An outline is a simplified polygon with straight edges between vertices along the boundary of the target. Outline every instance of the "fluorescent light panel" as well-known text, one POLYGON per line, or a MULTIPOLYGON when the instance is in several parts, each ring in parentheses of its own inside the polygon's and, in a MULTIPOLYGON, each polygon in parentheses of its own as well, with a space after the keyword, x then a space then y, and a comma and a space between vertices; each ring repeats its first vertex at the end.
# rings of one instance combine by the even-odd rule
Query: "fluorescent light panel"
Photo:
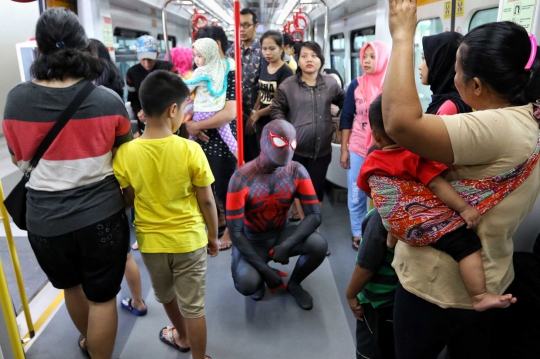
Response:
POLYGON ((298 2, 298 0, 288 0, 276 22, 277 25, 282 25, 287 17, 291 12, 294 8, 298 2))
POLYGON ((207 7, 213 11, 216 15, 220 17, 226 22, 231 25, 235 23, 232 17, 218 4, 213 0, 198 0, 202 3, 207 7))

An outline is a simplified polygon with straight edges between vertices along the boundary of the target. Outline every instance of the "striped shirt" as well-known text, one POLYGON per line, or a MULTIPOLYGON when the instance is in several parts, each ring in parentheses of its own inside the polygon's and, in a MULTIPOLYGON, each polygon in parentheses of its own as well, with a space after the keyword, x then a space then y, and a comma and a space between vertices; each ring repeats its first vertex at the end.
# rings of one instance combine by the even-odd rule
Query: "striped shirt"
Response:
POLYGON ((381 307, 385 307, 394 305, 395 292, 398 279, 395 271, 391 265, 394 257, 394 249, 386 246, 387 232, 382 223, 382 219, 377 211, 373 210, 366 215, 362 225, 362 229, 363 237, 360 243, 357 258, 357 265, 371 271, 376 272, 358 296, 358 298, 361 304, 371 303, 374 308, 381 307))
MULTIPOLYGON (((103 87, 97 87, 82 104, 54 141, 31 174, 28 184, 27 209, 27 225, 30 232, 45 237, 57 236, 85 227, 110 216, 119 211, 124 205, 118 184, 113 174, 111 149, 131 139, 130 123, 125 107, 117 94, 103 87)), ((15 156, 19 169, 26 170, 39 145, 60 115, 87 82, 82 81, 66 88, 53 88, 41 86, 31 82, 22 83, 14 87, 8 94, 2 127, 11 154, 15 156)))

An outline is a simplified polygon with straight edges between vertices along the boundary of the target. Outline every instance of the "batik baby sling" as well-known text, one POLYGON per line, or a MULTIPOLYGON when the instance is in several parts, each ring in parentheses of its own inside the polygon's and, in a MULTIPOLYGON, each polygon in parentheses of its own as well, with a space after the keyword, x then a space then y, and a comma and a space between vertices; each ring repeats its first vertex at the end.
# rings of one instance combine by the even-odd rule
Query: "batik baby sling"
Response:
MULTIPOLYGON (((459 213, 448 207, 430 190, 420 182, 376 175, 372 175, 368 181, 372 194, 374 202, 381 216, 386 229, 404 242, 414 246, 424 246, 435 242, 444 235, 453 231, 466 224, 459 213)), ((540 138, 539 136, 535 150, 527 161, 501 174, 486 179, 474 180, 465 179, 451 182, 452 186, 470 205, 474 207, 482 214, 490 209, 500 202, 527 179, 534 169, 539 159, 540 147, 540 138)))

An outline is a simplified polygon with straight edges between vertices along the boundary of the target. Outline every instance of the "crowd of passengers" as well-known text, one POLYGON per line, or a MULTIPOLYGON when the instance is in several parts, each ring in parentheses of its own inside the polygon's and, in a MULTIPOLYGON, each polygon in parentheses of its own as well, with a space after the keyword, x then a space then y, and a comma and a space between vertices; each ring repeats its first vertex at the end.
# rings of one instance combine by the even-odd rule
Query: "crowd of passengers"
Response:
MULTIPOLYGON (((276 228, 280 231, 298 221, 298 228, 312 228, 295 242, 312 240, 320 218, 337 117, 341 143, 340 166, 346 169, 352 246, 357 253, 356 266, 345 294, 356 321, 357 358, 436 359, 446 345, 448 358, 535 358, 538 352, 538 280, 539 259, 532 254, 514 254, 512 236, 526 214, 532 210, 540 189, 539 155, 540 151, 540 61, 535 38, 520 26, 506 21, 479 26, 465 36, 452 32, 424 37, 420 79, 434 94, 424 114, 416 91, 413 68, 413 41, 416 24, 415 3, 390 1, 389 21, 393 47, 383 41, 367 41, 360 51, 362 75, 351 82, 345 92, 339 73, 326 69, 321 47, 315 42, 294 43, 289 35, 271 30, 256 39, 257 13, 244 8, 240 16, 241 54, 236 57, 221 26, 201 27, 191 48, 175 47, 168 62, 159 60, 156 40, 146 35, 136 40, 139 63, 128 70, 125 82, 101 41, 89 39, 74 13, 58 8, 45 11, 37 22, 35 35, 40 55, 30 69, 34 80, 14 86, 8 96, 2 127, 15 165, 30 174, 27 198, 28 239, 40 265, 54 287, 64 290, 67 310, 80 335, 77 344, 89 359, 111 359, 118 327, 116 299, 124 274, 132 294, 120 306, 138 316, 146 315, 139 270, 129 251, 139 248, 156 296, 172 324, 159 331, 160 341, 183 353, 190 351, 194 359, 210 358, 206 353, 205 289, 206 257, 231 248, 247 257, 231 219, 235 218, 231 187, 253 162, 268 161, 292 147, 292 160, 309 183, 301 186, 285 209, 288 219, 276 228), (28 166, 40 143, 59 116, 89 81, 96 85, 34 169, 28 166), (242 116, 244 127, 245 169, 238 168, 237 116, 242 116), (136 125, 133 129, 123 100, 125 84, 136 125), (137 243, 131 243, 128 210, 133 208, 137 243), (235 84, 235 59, 242 62, 242 84, 235 84), (316 209, 307 206, 306 193, 312 194, 316 209), (236 100, 243 101, 243 114, 236 113, 236 100), (242 99, 236 99, 236 86, 242 86, 242 99), (368 212, 368 197, 372 198, 376 208, 368 212), (295 138, 275 135, 281 130, 295 138)), ((282 285, 282 272, 266 276, 261 268, 262 288, 251 297, 260 301, 266 284, 271 291, 282 285)), ((312 309, 312 296, 300 298, 288 288, 302 309, 312 309)), ((326 240, 317 232, 318 250, 326 251, 326 240)), ((272 168, 276 173, 290 165, 290 158, 272 168)), ((299 254, 290 248, 285 257, 299 254)))

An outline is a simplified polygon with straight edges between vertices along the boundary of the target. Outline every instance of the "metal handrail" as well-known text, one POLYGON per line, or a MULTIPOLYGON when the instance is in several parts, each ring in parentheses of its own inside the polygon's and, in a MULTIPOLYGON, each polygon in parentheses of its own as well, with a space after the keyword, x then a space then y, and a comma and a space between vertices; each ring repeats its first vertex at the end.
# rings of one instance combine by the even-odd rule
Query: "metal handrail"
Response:
POLYGON ((9 216, 4 205, 4 194, 2 185, 0 182, 0 211, 6 235, 7 242, 12 262, 21 301, 29 333, 31 339, 35 336, 35 332, 28 301, 21 270, 18 256, 9 220, 9 216))
POLYGON ((1 260, 0 261, 0 306, 3 312, 7 329, 8 334, 15 359, 24 359, 25 355, 23 350, 19 332, 18 333, 18 328, 10 297, 6 279, 1 260))

